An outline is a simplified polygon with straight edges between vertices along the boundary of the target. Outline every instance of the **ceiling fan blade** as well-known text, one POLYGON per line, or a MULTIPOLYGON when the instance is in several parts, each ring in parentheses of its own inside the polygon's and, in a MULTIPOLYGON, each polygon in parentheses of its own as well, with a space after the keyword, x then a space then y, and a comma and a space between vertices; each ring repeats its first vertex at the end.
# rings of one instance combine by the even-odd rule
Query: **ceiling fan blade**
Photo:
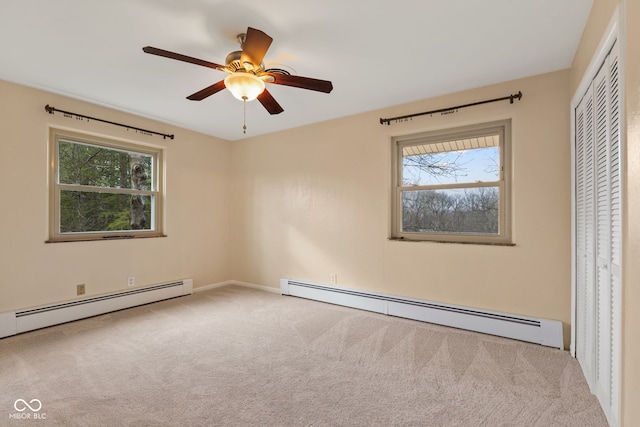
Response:
POLYGON ((273 39, 265 33, 259 30, 249 27, 247 31, 243 49, 241 56, 241 63, 249 62, 256 66, 260 66, 267 51, 271 44, 273 39))
POLYGON ((199 101, 204 99, 226 88, 224 80, 218 82, 191 95, 186 98, 192 100, 199 101))
POLYGON ((271 76, 275 80, 271 83, 294 87, 328 93, 332 92, 333 86, 331 81, 322 80, 311 78, 294 75, 267 72, 263 74, 271 76))
POLYGON ((268 91, 265 89, 257 98, 259 102, 263 105, 268 112, 272 115, 278 114, 284 111, 284 110, 268 91))
POLYGON ((199 59, 184 55, 161 49, 149 46, 147 46, 142 49, 146 53, 190 63, 210 68, 218 69, 224 66, 215 63, 199 59))

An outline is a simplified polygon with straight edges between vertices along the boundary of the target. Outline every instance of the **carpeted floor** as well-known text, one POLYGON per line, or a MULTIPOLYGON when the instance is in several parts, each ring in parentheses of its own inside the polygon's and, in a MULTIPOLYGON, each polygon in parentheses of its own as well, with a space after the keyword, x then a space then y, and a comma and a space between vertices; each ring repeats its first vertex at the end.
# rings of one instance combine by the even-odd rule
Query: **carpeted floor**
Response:
POLYGON ((608 425, 595 397, 589 391, 576 360, 566 352, 535 345, 234 286, 229 286, 192 295, 61 325, 0 340, 0 425, 121 426, 593 426, 608 425), (24 401, 36 407, 38 398, 42 407, 36 412, 24 406, 24 401))

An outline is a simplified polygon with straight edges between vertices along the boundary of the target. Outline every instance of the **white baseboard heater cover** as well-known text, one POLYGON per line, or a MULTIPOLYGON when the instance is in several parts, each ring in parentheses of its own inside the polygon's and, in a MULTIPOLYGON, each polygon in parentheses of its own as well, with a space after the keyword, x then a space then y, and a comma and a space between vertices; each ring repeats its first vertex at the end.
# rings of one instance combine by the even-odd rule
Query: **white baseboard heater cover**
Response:
POLYGON ((172 298, 192 294, 193 290, 193 279, 184 279, 182 280, 128 290, 56 304, 32 308, 14 312, 0 313, 0 338, 80 319, 172 298))
POLYGON ((366 292, 314 283, 285 279, 281 279, 280 284, 282 294, 320 301, 404 318, 437 324, 519 340, 557 348, 564 349, 562 321, 542 319, 482 310, 473 308, 451 305, 384 294, 366 292))

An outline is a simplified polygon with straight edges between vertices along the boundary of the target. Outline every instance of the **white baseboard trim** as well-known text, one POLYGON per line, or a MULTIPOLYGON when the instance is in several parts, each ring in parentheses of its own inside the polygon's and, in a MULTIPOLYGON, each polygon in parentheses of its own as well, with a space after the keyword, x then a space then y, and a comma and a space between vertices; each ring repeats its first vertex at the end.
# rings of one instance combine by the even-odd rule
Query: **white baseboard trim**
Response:
POLYGON ((279 287, 277 288, 261 285, 258 285, 250 283, 237 281, 233 281, 234 284, 240 286, 251 288, 267 292, 274 293, 278 294, 279 296, 281 294, 281 290, 279 287))
POLYGON ((196 287, 193 288, 193 293, 196 293, 210 290, 218 288, 229 285, 232 285, 236 283, 232 281, 223 281, 225 282, 220 282, 202 286, 196 287))
POLYGON ((234 280, 227 280, 229 281, 220 282, 199 287, 193 289, 194 293, 211 290, 214 289, 229 285, 233 285, 246 287, 272 293, 281 294, 281 289, 267 286, 260 285, 234 280))

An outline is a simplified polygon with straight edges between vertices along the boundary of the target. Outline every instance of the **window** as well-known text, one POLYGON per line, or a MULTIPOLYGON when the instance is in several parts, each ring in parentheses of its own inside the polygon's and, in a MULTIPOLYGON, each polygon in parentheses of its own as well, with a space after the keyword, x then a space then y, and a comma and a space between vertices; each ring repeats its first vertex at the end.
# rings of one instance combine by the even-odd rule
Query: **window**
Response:
POLYGON ((393 138, 392 171, 392 238, 397 239, 471 243, 511 244, 510 221, 510 120, 454 129, 393 138))
POLYGON ((52 129, 50 137, 50 241, 92 240, 113 238, 156 237, 162 235, 162 170, 162 150, 64 131, 52 129))

